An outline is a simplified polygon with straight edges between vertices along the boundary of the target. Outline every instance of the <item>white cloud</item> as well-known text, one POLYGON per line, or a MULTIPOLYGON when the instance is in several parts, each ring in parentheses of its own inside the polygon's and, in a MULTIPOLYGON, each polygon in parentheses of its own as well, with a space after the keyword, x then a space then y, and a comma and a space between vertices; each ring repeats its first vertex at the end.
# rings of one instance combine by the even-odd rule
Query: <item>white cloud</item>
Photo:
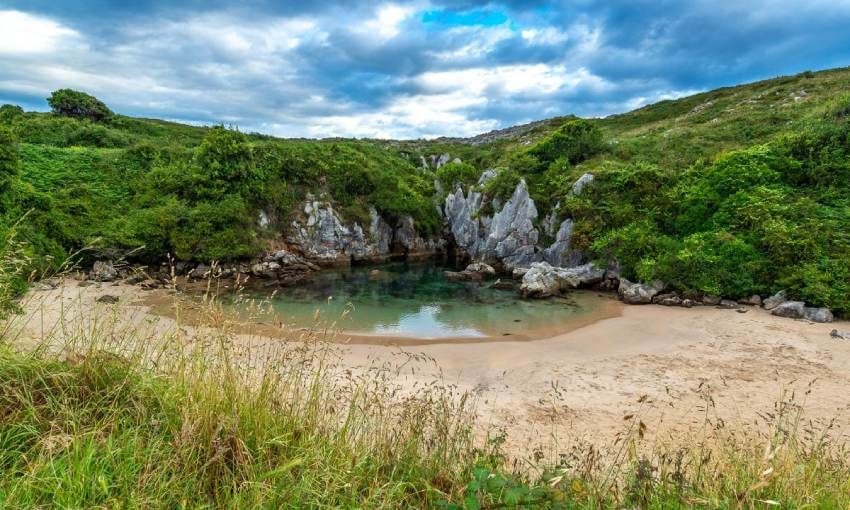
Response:
POLYGON ((78 32, 50 19, 14 10, 0 10, 0 55, 20 55, 25 56, 52 52, 66 45, 76 45, 80 43, 81 37, 78 32))
POLYGON ((539 45, 554 45, 566 42, 569 38, 567 34, 552 27, 547 27, 543 28, 534 28, 522 30, 521 33, 522 38, 532 44, 539 45))
POLYGON ((474 68, 449 71, 437 71, 427 72, 418 77, 416 81, 426 89, 435 91, 458 90, 470 96, 489 97, 496 99, 504 95, 521 94, 536 96, 544 96, 554 94, 566 88, 570 89, 580 87, 602 92, 612 85, 583 67, 571 72, 563 65, 533 64, 499 66, 490 68, 474 68))
POLYGON ((386 40, 394 38, 400 33, 402 24, 415 12, 414 6, 403 6, 395 4, 384 4, 378 8, 373 18, 364 22, 355 31, 366 35, 375 36, 382 40, 386 40))

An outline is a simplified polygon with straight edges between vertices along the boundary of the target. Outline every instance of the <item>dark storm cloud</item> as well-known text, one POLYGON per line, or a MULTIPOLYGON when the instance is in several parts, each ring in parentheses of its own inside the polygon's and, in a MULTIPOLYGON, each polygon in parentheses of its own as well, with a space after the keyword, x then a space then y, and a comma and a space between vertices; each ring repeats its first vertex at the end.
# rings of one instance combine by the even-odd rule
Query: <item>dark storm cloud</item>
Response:
POLYGON ((0 1, 0 100, 42 109, 50 90, 67 86, 91 91, 122 113, 206 123, 225 122, 282 135, 327 136, 334 135, 407 137, 468 134, 553 115, 605 115, 657 100, 733 83, 848 64, 850 41, 845 28, 850 20, 850 2, 760 0, 746 3, 695 1, 523 1, 477 2, 462 0, 339 1, 285 2, 266 0, 245 1, 53 1, 0 1))

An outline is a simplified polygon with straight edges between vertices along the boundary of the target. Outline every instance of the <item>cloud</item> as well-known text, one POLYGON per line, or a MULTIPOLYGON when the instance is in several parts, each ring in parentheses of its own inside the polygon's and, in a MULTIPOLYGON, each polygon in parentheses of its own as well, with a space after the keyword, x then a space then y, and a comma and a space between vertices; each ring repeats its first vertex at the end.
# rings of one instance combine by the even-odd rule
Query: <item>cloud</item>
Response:
POLYGON ((37 55, 55 51, 63 45, 78 45, 80 40, 80 33, 48 18, 19 11, 11 10, 0 10, 0 55, 7 56, 16 56, 33 57, 37 55))
POLYGON ((444 135, 466 135, 550 116, 569 114, 600 116, 715 87, 806 70, 847 64, 850 40, 845 34, 850 18, 850 1, 756 0, 745 5, 710 1, 630 0, 562 2, 555 0, 510 0, 481 3, 470 0, 316 0, 312 2, 259 0, 236 1, 102 0, 8 0, 0 14, 0 100, 45 110, 44 98, 55 88, 72 87, 90 91, 121 113, 205 123, 226 122, 248 129, 288 136, 425 137, 444 135))

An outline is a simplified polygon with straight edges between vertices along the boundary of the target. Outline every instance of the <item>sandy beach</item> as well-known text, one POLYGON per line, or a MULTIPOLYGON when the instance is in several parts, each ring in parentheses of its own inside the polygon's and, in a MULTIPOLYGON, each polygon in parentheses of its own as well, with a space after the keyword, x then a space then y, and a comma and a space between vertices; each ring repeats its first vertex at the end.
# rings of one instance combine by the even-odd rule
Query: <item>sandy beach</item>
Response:
MULTIPOLYGON (((821 426, 834 420, 834 433, 847 439, 850 432, 850 342, 830 337, 831 329, 850 330, 850 323, 817 324, 775 317, 763 310, 749 306, 744 313, 710 307, 687 309, 649 305, 617 307, 617 312, 557 336, 538 340, 462 343, 447 342, 390 346, 346 341, 342 334, 342 362, 354 368, 378 361, 421 354, 424 361, 409 363, 396 375, 399 385, 412 387, 433 381, 435 377, 475 396, 481 423, 506 431, 509 448, 525 449, 585 440, 598 445, 610 444, 624 426, 624 416, 637 415, 657 437, 713 425, 758 426, 760 415, 772 412, 779 398, 791 398, 804 406, 806 418, 821 426)), ((164 332, 176 328, 174 318, 155 313, 150 303, 174 298, 165 290, 143 290, 136 286, 107 284, 82 287, 68 279, 56 288, 32 291, 25 301, 25 314, 14 323, 19 343, 35 342, 47 331, 55 331, 61 316, 82 328, 106 316, 123 327, 134 325, 164 332), (118 304, 99 303, 96 299, 106 294, 118 297, 118 304)), ((239 341, 257 342, 256 336, 242 335, 239 341)))

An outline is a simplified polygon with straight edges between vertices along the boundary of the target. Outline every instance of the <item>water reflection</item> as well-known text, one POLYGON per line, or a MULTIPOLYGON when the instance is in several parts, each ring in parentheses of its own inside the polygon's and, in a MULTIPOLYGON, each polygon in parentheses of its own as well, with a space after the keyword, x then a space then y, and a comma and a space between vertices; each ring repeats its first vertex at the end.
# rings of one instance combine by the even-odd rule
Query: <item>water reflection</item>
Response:
POLYGON ((296 288, 285 289, 275 296, 272 304, 288 326, 314 326, 317 309, 321 320, 353 333, 424 338, 502 336, 528 333, 530 329, 551 328, 593 310, 601 299, 589 293, 576 294, 569 300, 522 300, 514 291, 491 288, 489 283, 450 282, 443 277, 444 268, 438 265, 396 263, 375 268, 360 267, 318 273, 313 281, 296 288))

